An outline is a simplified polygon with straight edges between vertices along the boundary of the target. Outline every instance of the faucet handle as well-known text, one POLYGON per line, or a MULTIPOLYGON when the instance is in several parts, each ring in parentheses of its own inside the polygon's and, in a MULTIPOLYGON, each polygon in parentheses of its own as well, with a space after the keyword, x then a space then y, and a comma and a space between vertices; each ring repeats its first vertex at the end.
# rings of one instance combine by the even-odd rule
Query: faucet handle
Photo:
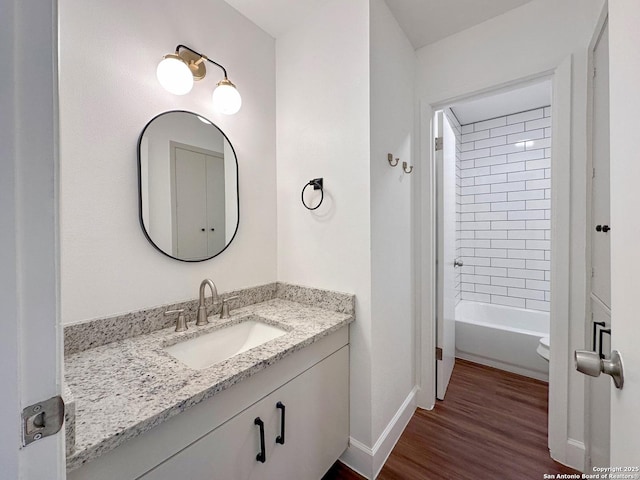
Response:
POLYGON ((176 326, 175 331, 178 332, 186 331, 188 328, 185 317, 184 313, 184 309, 178 309, 174 310, 169 310, 164 312, 164 315, 170 315, 178 313, 178 317, 176 321, 176 326))
POLYGON ((230 318, 230 310, 228 302, 236 299, 240 297, 238 296, 231 296, 233 297, 229 297, 222 299, 222 305, 219 319, 226 319, 230 318))

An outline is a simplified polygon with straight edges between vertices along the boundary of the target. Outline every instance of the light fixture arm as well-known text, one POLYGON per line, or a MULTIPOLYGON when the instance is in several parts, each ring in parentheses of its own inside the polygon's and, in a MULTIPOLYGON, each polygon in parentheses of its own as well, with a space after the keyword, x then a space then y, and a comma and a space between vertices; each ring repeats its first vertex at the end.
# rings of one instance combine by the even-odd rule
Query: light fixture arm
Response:
POLYGON ((224 78, 226 79, 228 78, 227 73, 225 67, 218 63, 210 59, 206 56, 184 45, 180 44, 175 49, 176 54, 179 54, 179 49, 185 49, 196 55, 200 57, 200 59, 197 64, 201 63, 202 60, 206 60, 220 68, 224 74, 224 78))

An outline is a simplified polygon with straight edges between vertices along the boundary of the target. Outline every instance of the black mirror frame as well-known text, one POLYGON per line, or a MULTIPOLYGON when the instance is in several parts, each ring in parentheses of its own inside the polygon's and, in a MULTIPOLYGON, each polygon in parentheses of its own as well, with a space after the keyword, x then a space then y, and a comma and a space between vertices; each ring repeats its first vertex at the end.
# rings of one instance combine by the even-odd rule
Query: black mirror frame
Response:
POLYGON ((169 110, 161 113, 155 116, 147 123, 138 137, 137 148, 138 186, 138 209, 140 226, 146 238, 153 246, 157 250, 167 257, 183 262, 194 263, 206 261, 216 257, 226 250, 233 241, 238 231, 240 220, 239 171, 238 159, 235 149, 226 134, 214 123, 204 116, 191 111, 181 110, 169 110), (222 250, 210 257, 194 260, 183 259, 175 257, 161 249, 151 238, 145 227, 143 219, 142 196, 142 170, 140 150, 143 136, 145 132, 155 119, 171 113, 184 113, 198 116, 204 119, 214 127, 218 129, 233 151, 236 167, 236 188, 237 210, 237 220, 235 229, 233 234, 229 241, 222 250))

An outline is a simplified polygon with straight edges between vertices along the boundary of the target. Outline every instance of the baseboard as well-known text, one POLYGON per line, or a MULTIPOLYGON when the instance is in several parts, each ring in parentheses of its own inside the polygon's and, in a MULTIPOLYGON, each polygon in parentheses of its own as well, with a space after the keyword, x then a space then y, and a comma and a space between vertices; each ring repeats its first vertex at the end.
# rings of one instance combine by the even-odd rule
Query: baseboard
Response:
POLYGON ((412 416, 416 408, 415 398, 418 387, 415 385, 411 391, 379 437, 371 449, 367 446, 353 437, 350 437, 349 446, 340 459, 347 466, 361 475, 368 479, 372 479, 376 478, 412 416))
POLYGON ((584 472, 587 464, 586 451, 585 443, 569 438, 565 446, 564 451, 560 452, 551 450, 550 455, 553 460, 564 465, 572 468, 581 472, 584 472))
POLYGON ((549 381, 549 377, 548 373, 544 373, 539 371, 533 370, 492 359, 464 352, 456 351, 456 357, 461 359, 495 368, 542 381, 547 382, 549 381))

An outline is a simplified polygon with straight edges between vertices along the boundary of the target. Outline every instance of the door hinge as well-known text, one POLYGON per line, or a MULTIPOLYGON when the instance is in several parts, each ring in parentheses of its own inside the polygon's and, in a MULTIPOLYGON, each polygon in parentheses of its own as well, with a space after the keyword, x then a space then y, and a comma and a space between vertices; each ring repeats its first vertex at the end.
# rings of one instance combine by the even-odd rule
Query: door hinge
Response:
POLYGON ((595 166, 592 170, 592 178, 595 178, 596 174, 596 171, 595 166))
POLYGON ((595 77, 596 76, 596 72, 597 70, 595 66, 594 65, 592 73, 592 77, 595 77))
POLYGON ((436 347, 436 360, 442 360, 443 358, 443 351, 441 347, 436 347))
POLYGON ((22 445, 26 446, 42 438, 58 433, 62 427, 64 420, 64 413, 65 407, 64 402, 60 396, 56 396, 45 401, 34 404, 23 409, 22 414, 22 445))
POLYGON ((591 277, 593 278, 595 275, 595 270, 593 267, 591 270, 591 277))
POLYGON ((435 150, 438 151, 443 149, 443 137, 436 137, 435 140, 435 150))

